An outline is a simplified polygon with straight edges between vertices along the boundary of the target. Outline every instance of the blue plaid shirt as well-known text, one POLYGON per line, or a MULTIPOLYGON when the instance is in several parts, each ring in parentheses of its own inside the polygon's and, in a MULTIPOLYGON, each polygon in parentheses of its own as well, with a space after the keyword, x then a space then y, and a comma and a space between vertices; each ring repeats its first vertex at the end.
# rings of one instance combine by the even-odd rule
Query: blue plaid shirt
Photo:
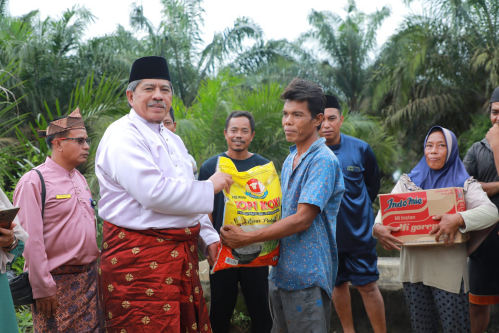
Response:
POLYGON ((282 203, 282 218, 295 214, 299 203, 305 203, 314 205, 320 208, 320 213, 315 218, 312 224, 307 230, 281 239, 280 244, 280 256, 278 264, 271 272, 270 279, 279 288, 287 290, 299 290, 315 286, 322 288, 331 297, 337 271, 337 250, 335 237, 336 231, 336 218, 345 188, 342 173, 339 162, 334 154, 325 144, 325 138, 320 138, 314 142, 300 158, 295 169, 292 169, 293 160, 296 155, 296 146, 290 147, 290 153, 284 162, 281 177, 281 183, 283 196, 282 203))

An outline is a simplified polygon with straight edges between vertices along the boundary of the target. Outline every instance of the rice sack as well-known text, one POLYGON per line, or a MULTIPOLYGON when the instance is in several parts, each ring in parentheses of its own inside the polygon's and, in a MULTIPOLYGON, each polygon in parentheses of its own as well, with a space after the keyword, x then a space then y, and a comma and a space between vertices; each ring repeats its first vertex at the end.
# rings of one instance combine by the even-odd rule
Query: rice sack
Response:
MULTIPOLYGON (((279 177, 272 162, 252 168, 244 172, 239 172, 230 158, 219 157, 217 169, 231 175, 234 182, 230 188, 230 193, 223 191, 225 200, 223 225, 238 225, 245 231, 251 231, 267 227, 281 218, 281 202, 282 196, 279 177)), ((213 267, 213 272, 224 269, 238 267, 274 266, 278 263, 279 251, 279 240, 255 243, 238 249, 232 249, 223 244, 220 249, 217 260, 213 267)))

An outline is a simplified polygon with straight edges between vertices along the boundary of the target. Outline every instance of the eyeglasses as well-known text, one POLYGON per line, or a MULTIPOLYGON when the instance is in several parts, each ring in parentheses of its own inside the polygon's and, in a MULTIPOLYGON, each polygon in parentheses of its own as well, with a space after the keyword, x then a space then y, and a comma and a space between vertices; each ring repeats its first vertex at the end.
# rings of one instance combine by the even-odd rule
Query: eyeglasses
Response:
POLYGON ((56 140, 72 140, 76 142, 80 145, 82 145, 86 142, 89 146, 90 144, 90 138, 86 138, 80 137, 76 138, 68 137, 62 137, 60 138, 56 138, 56 140))

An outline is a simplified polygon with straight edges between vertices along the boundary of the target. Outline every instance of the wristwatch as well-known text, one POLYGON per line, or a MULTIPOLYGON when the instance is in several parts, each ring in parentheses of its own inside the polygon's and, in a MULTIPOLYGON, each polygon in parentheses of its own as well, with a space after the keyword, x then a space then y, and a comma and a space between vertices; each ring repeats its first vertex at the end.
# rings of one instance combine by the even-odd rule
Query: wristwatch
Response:
POLYGON ((18 243, 18 241, 17 236, 16 238, 14 234, 14 239, 10 246, 8 247, 4 247, 3 249, 8 252, 12 251, 13 250, 17 247, 18 243))

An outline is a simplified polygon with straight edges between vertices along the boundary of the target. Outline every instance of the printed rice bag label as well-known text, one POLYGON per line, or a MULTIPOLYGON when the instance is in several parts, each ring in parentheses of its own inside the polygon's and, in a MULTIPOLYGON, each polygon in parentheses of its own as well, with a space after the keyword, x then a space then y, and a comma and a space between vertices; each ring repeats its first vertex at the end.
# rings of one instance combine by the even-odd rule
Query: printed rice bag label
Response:
MULTIPOLYGON (((433 219, 434 215, 450 214, 465 211, 466 207, 463 188, 454 187, 446 188, 433 189, 401 193, 379 194, 382 223, 389 226, 400 227, 400 230, 391 234, 403 241, 405 246, 433 245, 444 244, 443 238, 438 243, 435 239, 435 235, 428 234, 439 221, 433 219)), ((456 233, 455 243, 461 243, 468 240, 469 235, 460 233, 456 233)))
MULTIPOLYGON (((253 231, 270 225, 281 218, 281 204, 282 194, 278 175, 272 161, 264 165, 254 167, 247 171, 239 172, 230 158, 219 157, 217 169, 231 175, 233 180, 229 193, 224 190, 225 204, 223 225, 238 225, 245 231, 253 231)), ((223 244, 220 249, 217 260, 213 268, 214 272, 223 269, 237 267, 275 266, 278 262, 279 252, 279 240, 255 243, 238 249, 232 249, 223 244)))

